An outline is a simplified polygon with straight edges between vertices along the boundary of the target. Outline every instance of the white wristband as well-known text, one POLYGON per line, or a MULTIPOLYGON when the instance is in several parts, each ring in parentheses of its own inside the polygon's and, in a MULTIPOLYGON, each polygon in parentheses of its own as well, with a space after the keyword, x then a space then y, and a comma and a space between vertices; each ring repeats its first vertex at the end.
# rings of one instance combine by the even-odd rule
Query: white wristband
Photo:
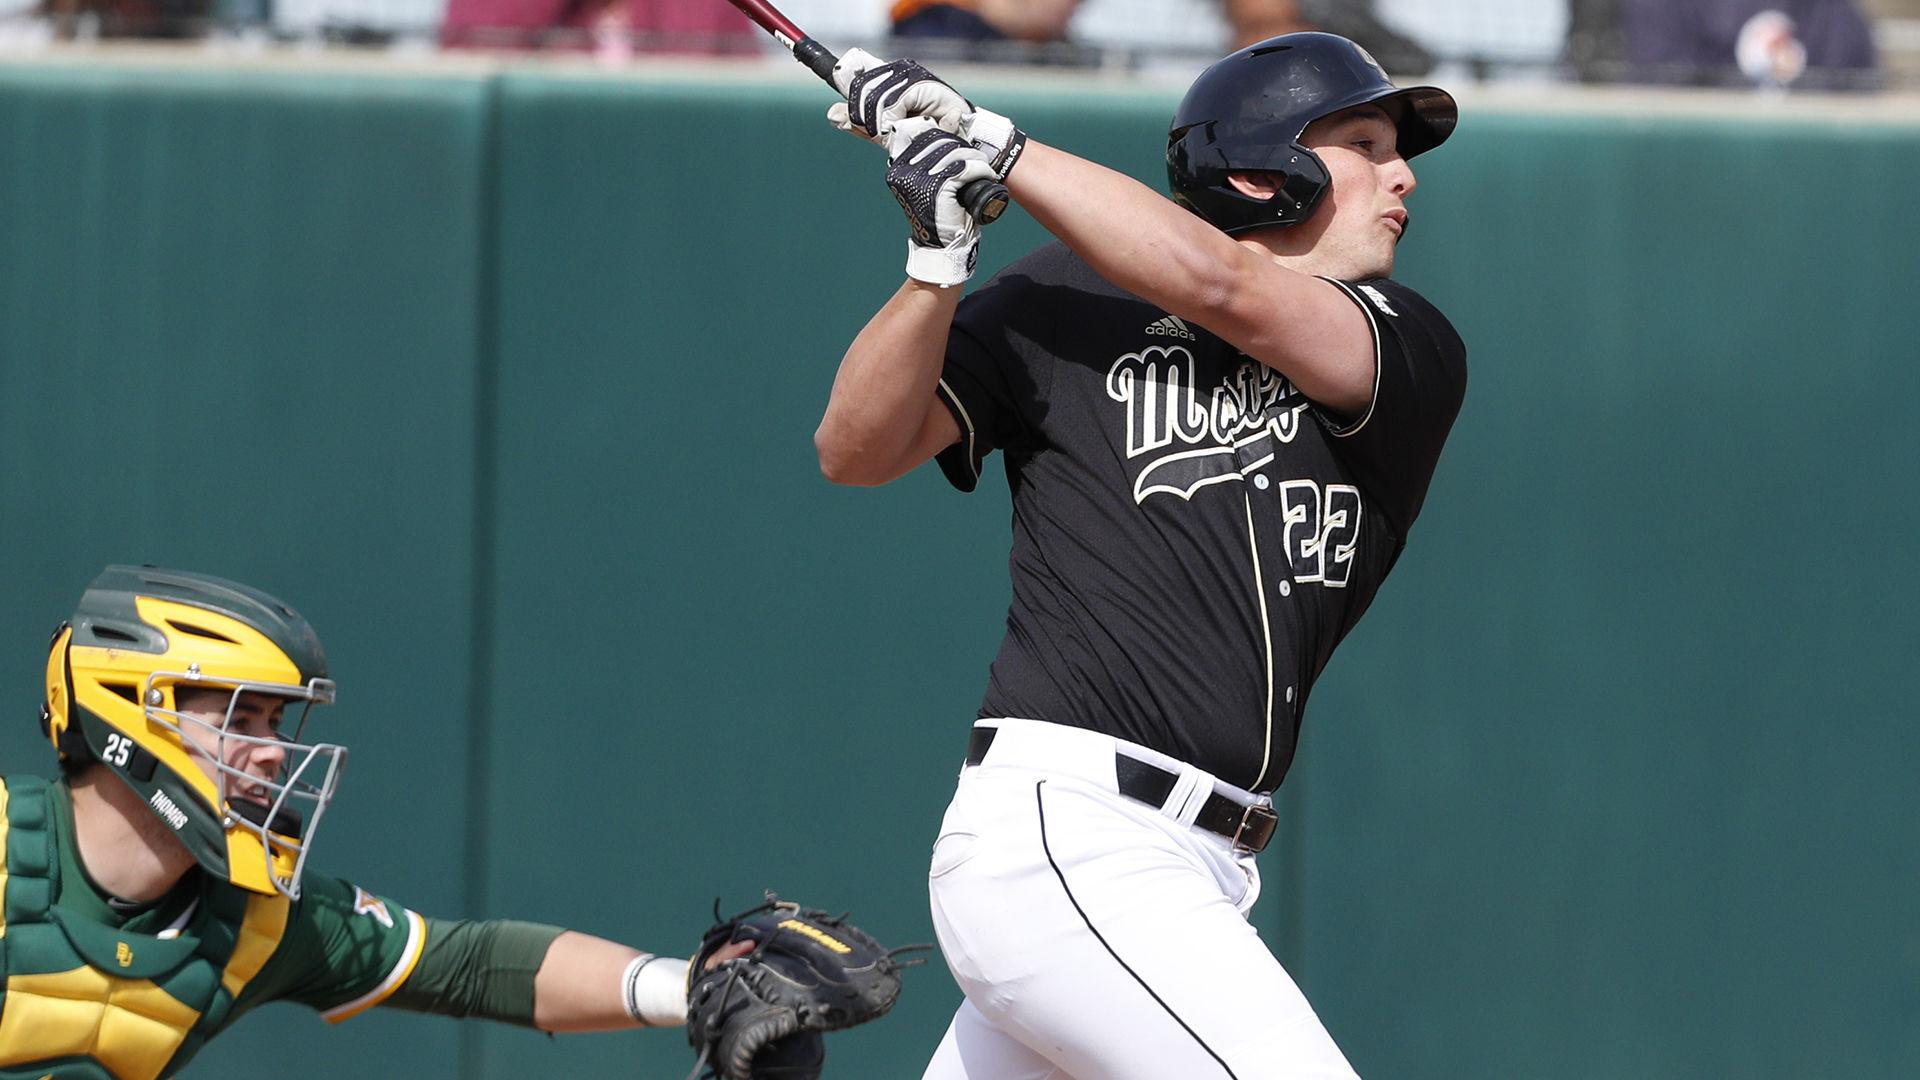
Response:
POLYGON ((644 1026, 667 1026, 684 1024, 686 1017, 686 980, 689 961, 642 953, 631 961, 625 970, 621 982, 624 1007, 631 1019, 644 1026))
POLYGON ((921 282, 947 288, 964 284, 972 275, 977 257, 978 244, 977 238, 964 241, 948 248, 922 246, 909 239, 906 269, 908 276, 921 282))

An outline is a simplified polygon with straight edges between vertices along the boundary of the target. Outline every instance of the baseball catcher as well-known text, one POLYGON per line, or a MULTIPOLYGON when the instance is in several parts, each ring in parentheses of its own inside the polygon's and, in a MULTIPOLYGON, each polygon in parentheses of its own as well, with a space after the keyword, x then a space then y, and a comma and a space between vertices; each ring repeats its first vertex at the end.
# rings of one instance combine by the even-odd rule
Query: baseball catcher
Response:
POLYGON ((908 946, 889 950, 843 917, 782 900, 769 891, 765 903, 733 917, 721 919, 716 901, 716 923, 705 935, 691 964, 687 1006, 687 1038, 699 1055, 694 1074, 710 1064, 713 1074, 730 1080, 810 1080, 819 1076, 824 1058, 822 1032, 848 1028, 882 1016, 893 1007, 901 989, 900 969, 924 961, 896 959, 902 953, 927 946, 908 946), (748 946, 745 955, 713 965, 710 959, 748 946))
POLYGON ((327 657, 313 626, 280 599, 235 581, 149 566, 113 566, 100 573, 50 642, 40 726, 58 754, 61 776, 54 780, 9 771, 0 785, 0 1077, 156 1080, 178 1074, 202 1047, 263 1003, 292 1000, 339 1024, 375 1006, 497 1021, 556 1033, 676 1026, 686 1021, 689 986, 701 992, 697 1044, 714 1039, 726 1077, 813 1077, 823 1057, 818 1032, 878 1016, 899 993, 895 963, 869 937, 837 920, 776 902, 715 928, 691 963, 567 929, 522 921, 440 919, 307 865, 348 754, 341 744, 314 740, 308 717, 336 699, 327 657))

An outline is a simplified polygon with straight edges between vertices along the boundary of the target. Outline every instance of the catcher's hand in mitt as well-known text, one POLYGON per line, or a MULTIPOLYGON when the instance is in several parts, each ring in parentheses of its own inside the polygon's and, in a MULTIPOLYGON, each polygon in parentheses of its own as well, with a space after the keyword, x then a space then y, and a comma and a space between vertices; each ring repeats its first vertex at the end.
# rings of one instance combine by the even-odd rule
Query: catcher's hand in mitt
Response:
POLYGON ((707 931, 689 967, 687 1030, 690 1045, 700 1054, 694 1073, 706 1065, 726 1080, 811 1080, 819 1075, 825 1050, 819 1032, 848 1028, 882 1016, 894 1005, 901 988, 900 969, 924 960, 897 961, 898 954, 920 946, 888 950, 845 919, 779 899, 769 891, 766 903, 727 920, 720 918, 716 901, 716 925, 707 931), (707 961, 718 949, 735 942, 753 944, 752 952, 707 969, 707 961))

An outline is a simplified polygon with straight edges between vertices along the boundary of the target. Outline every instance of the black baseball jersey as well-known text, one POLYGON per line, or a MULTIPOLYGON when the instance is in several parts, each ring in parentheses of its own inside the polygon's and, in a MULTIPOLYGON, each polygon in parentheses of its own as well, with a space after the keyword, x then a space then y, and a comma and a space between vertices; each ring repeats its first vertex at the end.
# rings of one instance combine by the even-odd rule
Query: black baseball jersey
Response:
POLYGON ((1325 414, 1278 373, 1210 334, 1107 282, 1066 247, 1054 243, 1009 266, 960 304, 937 393, 960 425, 962 439, 937 457, 951 484, 970 492, 988 452, 1002 451, 1012 496, 1012 607, 979 716, 1027 718, 1099 730, 1190 762, 1233 784, 1264 792, 1278 785, 1290 764, 1308 691, 1338 644, 1365 611, 1402 548, 1465 390, 1465 346, 1445 318, 1414 291, 1387 279, 1337 283, 1372 323, 1378 356, 1375 398, 1365 415, 1346 421, 1325 414))

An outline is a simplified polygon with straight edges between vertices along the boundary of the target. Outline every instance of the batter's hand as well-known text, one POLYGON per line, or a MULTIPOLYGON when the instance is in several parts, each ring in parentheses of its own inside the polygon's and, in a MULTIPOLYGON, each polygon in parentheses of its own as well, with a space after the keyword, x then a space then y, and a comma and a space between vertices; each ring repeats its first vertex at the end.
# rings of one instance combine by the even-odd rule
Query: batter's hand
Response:
POLYGON ((960 202, 959 193, 969 182, 994 176, 988 156, 968 142, 939 128, 932 120, 910 116, 894 125, 888 145, 890 161, 886 180, 913 228, 906 273, 916 280, 944 287, 958 285, 970 278, 977 259, 979 225, 960 202))
POLYGON ((967 123, 959 134, 987 155, 996 180, 1004 181, 1017 162, 1027 141, 1027 135, 1004 116, 985 109, 976 109, 969 115, 967 123))
POLYGON ((835 127, 886 147, 896 124, 908 117, 924 117, 951 134, 962 134, 974 110, 964 97, 918 62, 909 59, 885 61, 856 47, 842 55, 833 72, 835 84, 848 100, 830 107, 827 118, 835 127))

